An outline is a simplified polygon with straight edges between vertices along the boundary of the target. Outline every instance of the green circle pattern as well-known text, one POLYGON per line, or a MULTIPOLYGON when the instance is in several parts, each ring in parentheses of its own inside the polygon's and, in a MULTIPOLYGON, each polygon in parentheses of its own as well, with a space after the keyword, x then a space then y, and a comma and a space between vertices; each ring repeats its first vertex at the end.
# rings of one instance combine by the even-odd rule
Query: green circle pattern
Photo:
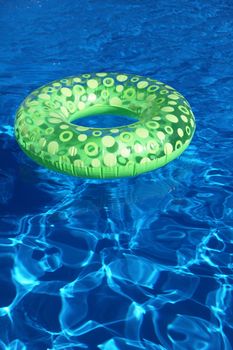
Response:
POLYGON ((24 152, 36 162, 50 169, 70 175, 83 177, 106 178, 133 176, 161 167, 177 157, 187 148, 193 136, 195 129, 195 120, 191 109, 185 98, 171 87, 156 80, 136 75, 121 73, 91 73, 70 77, 55 81, 32 92, 23 102, 18 109, 15 122, 15 133, 17 141, 24 152), (126 116, 135 118, 139 121, 132 120, 132 124, 108 128, 92 128, 74 124, 73 121, 83 117, 100 114, 99 119, 109 113, 126 116))

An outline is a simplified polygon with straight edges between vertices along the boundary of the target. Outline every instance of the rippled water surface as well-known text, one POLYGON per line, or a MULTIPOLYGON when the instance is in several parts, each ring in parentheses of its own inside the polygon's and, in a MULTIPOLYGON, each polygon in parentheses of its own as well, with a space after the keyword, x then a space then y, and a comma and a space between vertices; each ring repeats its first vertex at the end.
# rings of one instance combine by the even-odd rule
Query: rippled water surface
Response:
POLYGON ((216 1, 108 0, 70 1, 0 0, 0 34, 1 40, 0 63, 1 93, 0 160, 0 349, 19 350, 68 349, 135 350, 139 349, 168 350, 229 350, 233 348, 233 292, 232 279, 233 257, 233 161, 232 142, 233 34, 233 4, 231 0, 216 1), (15 111, 22 100, 34 89, 50 81, 67 76, 85 73, 91 71, 118 71, 148 76, 167 83, 179 91, 189 100, 196 117, 197 129, 191 145, 180 158, 160 169, 138 177, 105 181, 80 179, 58 174, 37 165, 24 155, 17 145, 13 133, 15 111))

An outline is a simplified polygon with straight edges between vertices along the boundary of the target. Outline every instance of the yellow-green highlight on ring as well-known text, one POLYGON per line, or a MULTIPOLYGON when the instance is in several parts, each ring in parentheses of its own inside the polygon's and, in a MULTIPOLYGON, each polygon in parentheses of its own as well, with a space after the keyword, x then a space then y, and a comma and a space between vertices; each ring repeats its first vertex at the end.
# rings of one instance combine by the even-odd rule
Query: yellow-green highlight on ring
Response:
POLYGON ((91 73, 66 78, 52 82, 32 92, 23 102, 18 109, 15 124, 15 135, 20 146, 27 155, 39 164, 56 171, 75 176, 93 178, 112 178, 134 176, 161 167, 177 157, 187 148, 193 136, 195 129, 195 120, 189 104, 183 96, 171 87, 154 79, 131 74, 117 73, 91 73), (77 125, 71 122, 77 119, 93 115, 109 114, 122 115, 138 119, 129 125, 110 128, 92 128, 77 125))

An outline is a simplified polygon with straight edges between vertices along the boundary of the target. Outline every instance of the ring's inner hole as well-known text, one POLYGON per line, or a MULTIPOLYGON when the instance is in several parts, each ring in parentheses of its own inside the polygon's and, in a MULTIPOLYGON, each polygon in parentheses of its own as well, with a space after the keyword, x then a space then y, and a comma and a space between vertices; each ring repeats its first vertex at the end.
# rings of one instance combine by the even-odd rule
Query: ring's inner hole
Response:
POLYGON ((93 115, 77 119, 72 122, 74 124, 88 127, 99 128, 109 128, 121 126, 125 126, 132 123, 132 122, 136 122, 139 120, 135 118, 134 117, 134 121, 132 121, 132 117, 117 115, 106 114, 102 115, 93 115))
POLYGON ((121 108, 100 108, 90 109, 90 108, 86 110, 79 112, 74 116, 72 118, 71 122, 74 124, 88 127, 99 128, 110 128, 114 127, 125 126, 136 122, 140 119, 132 111, 121 108))

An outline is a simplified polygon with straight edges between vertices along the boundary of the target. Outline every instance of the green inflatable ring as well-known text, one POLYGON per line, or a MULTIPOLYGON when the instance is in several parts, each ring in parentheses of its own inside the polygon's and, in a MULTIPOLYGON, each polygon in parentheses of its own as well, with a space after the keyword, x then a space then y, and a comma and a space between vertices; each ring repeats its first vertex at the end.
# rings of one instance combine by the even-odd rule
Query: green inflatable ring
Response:
POLYGON ((152 170, 162 166, 179 156, 189 145, 195 130, 195 120, 190 107, 185 98, 171 87, 156 80, 141 76, 119 73, 91 73, 55 81, 34 91, 26 98, 18 109, 15 124, 15 132, 18 143, 24 152, 36 162, 50 169, 74 176, 97 178, 111 178, 132 176, 152 170), (76 119, 92 115, 109 113, 137 118, 138 121, 128 125, 111 128, 94 128, 81 126, 71 123, 76 119))

